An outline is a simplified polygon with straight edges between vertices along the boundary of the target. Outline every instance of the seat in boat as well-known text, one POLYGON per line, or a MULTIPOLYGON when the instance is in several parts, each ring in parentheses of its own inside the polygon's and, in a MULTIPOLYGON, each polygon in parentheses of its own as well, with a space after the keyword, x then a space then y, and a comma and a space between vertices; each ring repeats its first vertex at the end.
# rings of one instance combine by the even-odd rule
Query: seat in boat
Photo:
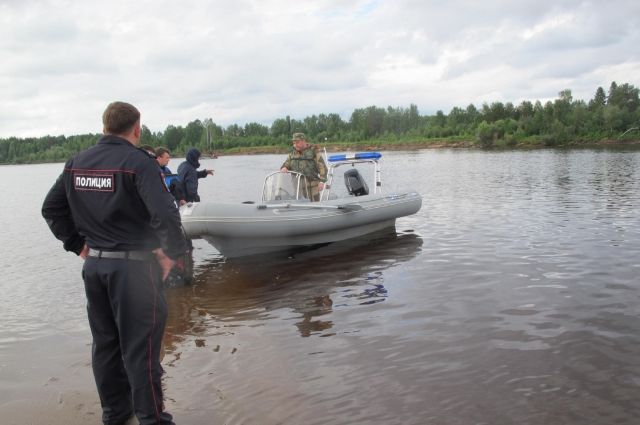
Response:
POLYGON ((358 171, 357 169, 353 168, 344 172, 344 178, 346 187, 350 195, 358 196, 367 195, 369 192, 368 187, 364 179, 358 171))

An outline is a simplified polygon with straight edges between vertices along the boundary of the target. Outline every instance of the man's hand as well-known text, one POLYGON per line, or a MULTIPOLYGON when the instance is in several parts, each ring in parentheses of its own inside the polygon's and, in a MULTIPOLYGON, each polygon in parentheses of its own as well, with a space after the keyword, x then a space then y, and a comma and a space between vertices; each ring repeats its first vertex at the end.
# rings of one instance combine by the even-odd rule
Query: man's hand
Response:
POLYGON ((288 171, 289 170, 285 167, 282 167, 280 171, 280 172, 287 173, 288 171))
POLYGON ((325 183, 323 182, 319 182, 318 185, 318 190, 321 191, 324 189, 325 185, 325 183))
POLYGON ((89 248, 87 244, 86 243, 83 247, 82 251, 78 254, 83 260, 87 258, 89 252, 89 248))
POLYGON ((212 169, 207 169, 205 170, 207 174, 208 175, 212 175, 214 174, 214 170, 212 169))
POLYGON ((152 252, 156 255, 156 258, 161 268, 162 272, 162 281, 166 280, 172 268, 175 266, 176 262, 166 255, 160 247, 152 252))

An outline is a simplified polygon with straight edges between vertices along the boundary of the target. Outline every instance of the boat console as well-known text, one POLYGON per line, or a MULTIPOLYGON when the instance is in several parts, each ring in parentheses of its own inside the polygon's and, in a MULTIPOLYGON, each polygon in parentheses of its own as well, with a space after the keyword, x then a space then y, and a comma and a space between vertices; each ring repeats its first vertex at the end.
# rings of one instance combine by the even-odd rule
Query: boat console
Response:
MULTIPOLYGON (((327 181, 320 195, 320 202, 336 199, 336 195, 332 191, 335 168, 349 164, 352 168, 344 172, 344 181, 348 195, 357 197, 371 194, 365 178, 355 166, 359 164, 368 164, 373 165, 373 178, 369 181, 374 183, 372 194, 381 194, 380 166, 379 161, 382 156, 380 152, 363 152, 352 154, 340 154, 332 155, 327 158, 328 166, 327 181)), ((269 203, 287 201, 304 201, 309 202, 311 187, 309 180, 302 174, 291 171, 284 172, 278 171, 268 175, 265 179, 262 192, 262 202, 269 203)))
POLYGON ((331 199, 331 190, 336 168, 349 164, 352 168, 344 172, 344 181, 349 195, 354 196, 364 196, 370 193, 366 180, 360 173, 356 167, 357 164, 368 164, 373 165, 373 178, 369 181, 374 183, 372 194, 381 194, 381 178, 380 165, 379 161, 382 156, 380 152, 362 152, 351 154, 336 154, 332 155, 327 158, 328 166, 327 182, 324 189, 321 194, 320 202, 331 199))

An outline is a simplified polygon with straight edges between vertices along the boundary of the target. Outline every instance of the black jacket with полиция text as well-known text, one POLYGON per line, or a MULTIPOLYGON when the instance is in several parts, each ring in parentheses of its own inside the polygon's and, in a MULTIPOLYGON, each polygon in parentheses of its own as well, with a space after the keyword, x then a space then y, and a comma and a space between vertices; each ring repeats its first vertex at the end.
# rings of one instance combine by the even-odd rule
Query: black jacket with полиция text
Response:
POLYGON ((186 241, 182 231, 179 213, 173 197, 168 191, 157 161, 124 139, 112 134, 101 137, 96 145, 82 152, 65 164, 64 170, 47 195, 42 208, 42 213, 55 236, 63 242, 66 250, 80 253, 85 243, 91 248, 110 251, 150 250, 161 248, 172 259, 186 252, 186 241))

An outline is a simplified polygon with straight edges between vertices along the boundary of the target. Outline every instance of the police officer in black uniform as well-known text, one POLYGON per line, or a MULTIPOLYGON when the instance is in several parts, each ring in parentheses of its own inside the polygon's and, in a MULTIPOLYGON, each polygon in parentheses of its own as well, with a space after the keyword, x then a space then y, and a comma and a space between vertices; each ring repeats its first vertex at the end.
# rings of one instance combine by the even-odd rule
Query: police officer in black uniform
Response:
POLYGON ((168 312, 163 291, 163 281, 175 263, 175 259, 187 250, 178 211, 173 198, 163 183, 163 177, 155 159, 136 147, 141 135, 140 113, 134 106, 123 102, 113 102, 103 113, 104 135, 96 144, 67 162, 63 172, 47 195, 42 208, 42 213, 54 235, 63 242, 65 250, 74 252, 85 259, 82 272, 86 292, 88 317, 93 339, 92 366, 103 410, 102 421, 108 425, 124 424, 134 412, 141 424, 174 424, 172 416, 164 410, 161 382, 160 348, 168 312))

